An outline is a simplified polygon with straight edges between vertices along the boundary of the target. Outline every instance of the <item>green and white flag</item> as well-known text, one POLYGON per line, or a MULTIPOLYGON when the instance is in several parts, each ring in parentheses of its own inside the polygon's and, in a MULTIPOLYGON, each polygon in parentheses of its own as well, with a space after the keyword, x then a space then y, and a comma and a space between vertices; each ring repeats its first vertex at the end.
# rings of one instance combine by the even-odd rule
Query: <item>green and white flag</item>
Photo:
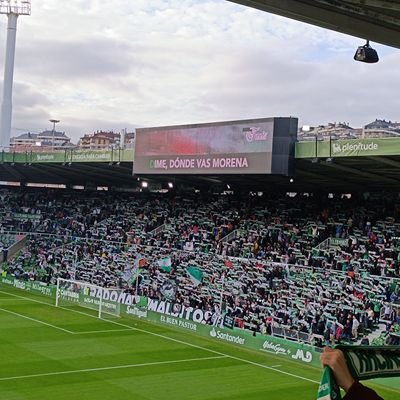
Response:
POLYGON ((174 302, 175 300, 177 289, 177 283, 171 280, 166 280, 162 285, 159 290, 166 300, 174 302))
POLYGON ((129 283, 132 283, 135 279, 135 274, 137 273, 138 269, 139 268, 135 265, 131 267, 126 269, 121 277, 123 280, 129 283))
POLYGON ((158 265, 160 269, 166 272, 171 272, 172 268, 172 264, 171 257, 167 257, 158 261, 158 265))
POLYGON ((197 286, 201 284, 203 280, 203 272, 198 268, 193 266, 189 266, 187 270, 187 271, 192 282, 194 286, 197 286))

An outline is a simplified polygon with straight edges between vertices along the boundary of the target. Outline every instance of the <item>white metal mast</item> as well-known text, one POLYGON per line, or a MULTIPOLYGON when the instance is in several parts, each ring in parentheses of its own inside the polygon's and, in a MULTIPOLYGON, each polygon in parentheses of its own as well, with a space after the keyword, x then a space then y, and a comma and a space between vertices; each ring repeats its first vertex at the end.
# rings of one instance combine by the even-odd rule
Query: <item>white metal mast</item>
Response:
POLYGON ((31 0, 0 0, 0 14, 6 14, 8 18, 6 47, 4 71, 3 92, 1 107, 0 124, 0 150, 7 149, 10 143, 12 112, 12 96, 13 82, 14 64, 16 41, 17 19, 19 15, 30 15, 31 11, 31 0))

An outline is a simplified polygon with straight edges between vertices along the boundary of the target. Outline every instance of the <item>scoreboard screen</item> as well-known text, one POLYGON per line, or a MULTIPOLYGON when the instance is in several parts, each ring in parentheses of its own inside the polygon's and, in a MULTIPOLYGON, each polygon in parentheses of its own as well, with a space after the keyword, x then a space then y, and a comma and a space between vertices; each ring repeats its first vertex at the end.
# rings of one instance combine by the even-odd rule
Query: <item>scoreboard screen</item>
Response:
POLYGON ((284 167, 280 162, 274 164, 274 143, 281 154, 283 149, 287 156, 294 150, 290 148, 289 142, 294 145, 295 138, 297 134, 297 118, 268 118, 262 119, 166 127, 152 128, 140 128, 136 130, 134 169, 134 174, 268 174, 273 173, 288 174, 289 166, 284 167), (288 146, 282 146, 282 133, 285 133, 285 138, 288 146), (296 132, 293 137, 293 128, 296 132))

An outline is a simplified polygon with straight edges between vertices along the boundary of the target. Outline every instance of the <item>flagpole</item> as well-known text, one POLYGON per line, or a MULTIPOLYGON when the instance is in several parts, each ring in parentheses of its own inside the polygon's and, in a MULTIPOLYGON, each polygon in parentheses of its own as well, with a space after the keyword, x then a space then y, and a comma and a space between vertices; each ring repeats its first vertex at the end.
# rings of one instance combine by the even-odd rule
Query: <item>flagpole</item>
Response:
POLYGON ((135 291, 135 295, 137 296, 139 295, 138 292, 139 279, 140 265, 141 256, 140 253, 137 253, 136 255, 134 267, 135 267, 136 280, 135 291))
POLYGON ((78 251, 77 247, 75 247, 74 252, 74 257, 73 268, 73 272, 74 274, 73 279, 76 279, 76 271, 78 260, 78 251))
POLYGON ((223 272, 222 277, 222 281, 220 297, 220 313, 222 316, 222 307, 223 297, 224 285, 225 275, 223 272))

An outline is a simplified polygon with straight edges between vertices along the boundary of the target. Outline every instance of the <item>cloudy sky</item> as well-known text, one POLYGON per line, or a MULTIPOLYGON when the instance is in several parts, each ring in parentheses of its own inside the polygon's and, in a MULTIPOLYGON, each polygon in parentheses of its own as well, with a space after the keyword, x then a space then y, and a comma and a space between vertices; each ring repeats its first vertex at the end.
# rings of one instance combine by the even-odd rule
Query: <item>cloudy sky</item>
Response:
MULTIPOLYGON (((382 58, 378 64, 370 65, 354 62, 352 58, 361 40, 220 0, 32 0, 32 16, 19 18, 14 83, 12 137, 27 131, 37 132, 50 127, 49 118, 61 119, 58 129, 66 132, 75 141, 84 134, 99 130, 118 130, 154 126, 293 115, 299 117, 301 125, 314 125, 337 121, 349 122, 352 126, 358 127, 377 118, 400 120, 400 50, 373 44, 382 58)), ((0 15, 0 73, 2 77, 7 18, 0 15)))

